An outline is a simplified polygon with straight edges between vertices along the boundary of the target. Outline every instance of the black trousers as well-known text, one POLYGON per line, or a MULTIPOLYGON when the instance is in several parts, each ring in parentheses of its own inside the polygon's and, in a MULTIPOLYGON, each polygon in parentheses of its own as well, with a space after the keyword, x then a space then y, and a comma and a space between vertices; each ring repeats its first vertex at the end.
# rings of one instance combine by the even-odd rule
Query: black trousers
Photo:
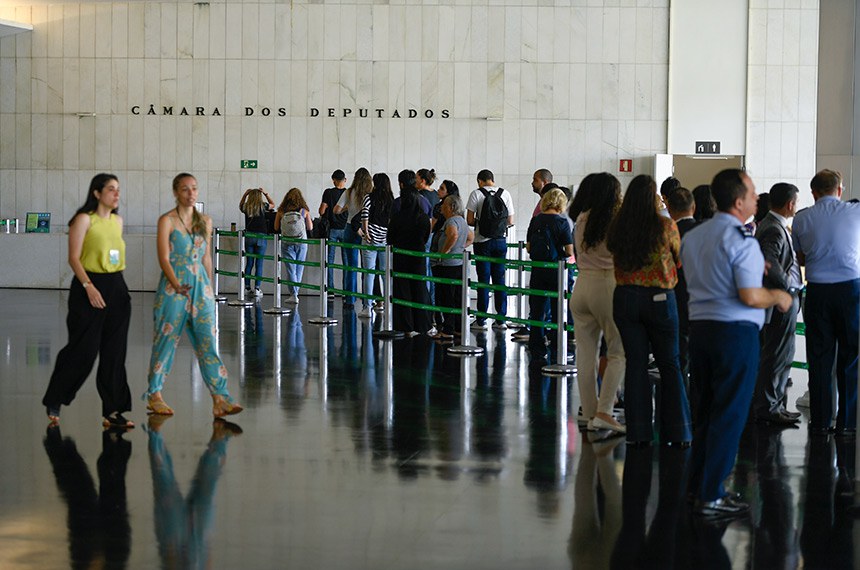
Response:
POLYGON ((757 415, 765 415, 778 412, 785 409, 786 388, 794 355, 797 315, 799 308, 799 301, 796 297, 789 312, 783 314, 774 307, 769 322, 764 325, 760 333, 761 345, 760 360, 753 403, 753 412, 757 415))
POLYGON ((97 389, 102 401, 102 415, 106 416, 114 412, 123 412, 131 410, 131 399, 125 367, 127 340, 131 310, 130 298, 122 272, 104 274, 88 273, 91 281, 101 294, 106 304, 105 309, 98 309, 91 306, 85 290, 77 278, 73 278, 68 303, 67 325, 69 338, 67 344, 58 354, 54 370, 42 402, 46 407, 57 407, 70 404, 90 373, 98 355, 99 363, 96 377, 97 389))
MULTIPOLYGON (((404 332, 416 331, 423 334, 429 331, 432 325, 429 311, 400 305, 393 305, 393 330, 404 332)), ((426 281, 420 281, 404 278, 394 277, 392 286, 394 298, 412 302, 429 305, 430 299, 426 281)), ((408 256, 401 254, 393 254, 393 271, 422 275, 426 275, 426 266, 423 258, 408 256)))

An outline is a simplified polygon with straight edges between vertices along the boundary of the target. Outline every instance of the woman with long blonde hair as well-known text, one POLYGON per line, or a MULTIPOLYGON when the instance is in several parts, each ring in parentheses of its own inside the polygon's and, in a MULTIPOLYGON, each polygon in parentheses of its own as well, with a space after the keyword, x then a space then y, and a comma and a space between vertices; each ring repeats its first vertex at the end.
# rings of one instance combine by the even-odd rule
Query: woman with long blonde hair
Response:
POLYGON ((148 377, 148 389, 144 395, 148 410, 154 414, 173 415, 173 411, 164 401, 161 394, 166 376, 170 372, 181 333, 186 329, 198 360, 200 371, 213 400, 213 414, 216 418, 241 412, 243 408, 231 398, 227 389, 227 371, 216 349, 216 328, 214 296, 210 285, 212 277, 211 241, 212 223, 209 217, 198 212, 195 207, 198 195, 197 181, 191 174, 181 173, 174 178, 172 185, 177 207, 159 217, 157 233, 157 252, 162 274, 157 290, 153 309, 155 333, 148 377))
MULTIPOLYGON (((310 216, 309 208, 300 190, 294 187, 289 190, 278 207, 274 225, 275 231, 287 238, 307 239, 308 234, 313 230, 313 222, 310 216)), ((287 273, 286 279, 294 283, 301 283, 303 275, 303 265, 292 261, 304 262, 307 255, 307 244, 284 241, 281 245, 281 253, 287 273)), ((287 296, 287 302, 298 304, 299 285, 289 285, 292 294, 287 296)))
MULTIPOLYGON (((363 208, 365 196, 371 193, 373 189, 372 177, 367 169, 363 167, 356 171, 351 186, 343 193, 334 209, 334 214, 339 214, 345 211, 349 212, 349 219, 345 229, 344 242, 352 244, 360 244, 362 240, 359 230, 361 226, 361 212, 363 208)), ((345 271, 344 276, 344 288, 351 292, 357 292, 357 280, 355 271, 345 271)), ((358 249, 345 248, 347 266, 358 267, 359 261, 358 249)), ((344 300, 344 308, 350 310, 354 308, 355 296, 346 296, 344 300)), ((366 309, 369 305, 369 301, 365 299, 361 302, 366 309)))
MULTIPOLYGON (((274 207, 274 202, 269 194, 262 188, 252 188, 245 191, 239 203, 239 210, 245 214, 245 231, 257 233, 267 233, 266 214, 270 207, 274 207)), ((252 294, 250 274, 255 273, 256 281, 253 293, 257 298, 262 296, 260 277, 263 273, 263 260, 255 257, 246 257, 245 276, 246 294, 252 294)), ((267 240, 258 238, 245 238, 245 251, 252 254, 265 255, 267 247, 267 240)))

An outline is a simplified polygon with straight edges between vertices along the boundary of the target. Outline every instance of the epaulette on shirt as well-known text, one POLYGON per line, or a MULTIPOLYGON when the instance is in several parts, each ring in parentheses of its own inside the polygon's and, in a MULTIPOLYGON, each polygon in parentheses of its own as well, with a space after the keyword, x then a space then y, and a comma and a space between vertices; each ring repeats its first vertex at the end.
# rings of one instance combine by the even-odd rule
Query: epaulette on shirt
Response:
POLYGON ((737 228, 741 235, 745 238, 753 238, 755 237, 754 232, 755 231, 746 226, 741 226, 737 228))

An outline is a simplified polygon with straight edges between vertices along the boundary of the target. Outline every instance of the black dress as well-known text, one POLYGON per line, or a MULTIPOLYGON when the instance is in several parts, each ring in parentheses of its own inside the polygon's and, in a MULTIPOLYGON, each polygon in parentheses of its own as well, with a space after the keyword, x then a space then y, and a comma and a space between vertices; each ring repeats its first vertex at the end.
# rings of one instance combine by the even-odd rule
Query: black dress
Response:
MULTIPOLYGON (((430 221, 428 216, 417 207, 406 210, 402 210, 390 220, 387 235, 387 242, 395 248, 423 252, 430 233, 430 221)), ((393 304, 393 326, 395 331, 427 333, 432 325, 429 311, 393 304)), ((393 298, 427 305, 431 305, 427 282, 393 277, 393 298)), ((424 258, 394 253, 393 258, 392 270, 396 272, 426 275, 426 262, 424 258)))

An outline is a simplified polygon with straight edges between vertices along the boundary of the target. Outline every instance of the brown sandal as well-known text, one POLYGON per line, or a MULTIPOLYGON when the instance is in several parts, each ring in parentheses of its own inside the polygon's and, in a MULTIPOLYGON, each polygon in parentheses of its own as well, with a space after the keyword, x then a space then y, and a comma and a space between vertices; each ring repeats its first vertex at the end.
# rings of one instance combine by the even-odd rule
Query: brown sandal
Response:
POLYGON ((213 397, 213 413, 214 417, 219 418, 229 415, 239 414, 244 408, 239 404, 233 401, 233 399, 229 396, 222 396, 218 395, 213 397))
POLYGON ((147 410, 152 414, 169 416, 174 415, 174 411, 167 405, 161 396, 155 397, 150 396, 147 401, 147 410))

